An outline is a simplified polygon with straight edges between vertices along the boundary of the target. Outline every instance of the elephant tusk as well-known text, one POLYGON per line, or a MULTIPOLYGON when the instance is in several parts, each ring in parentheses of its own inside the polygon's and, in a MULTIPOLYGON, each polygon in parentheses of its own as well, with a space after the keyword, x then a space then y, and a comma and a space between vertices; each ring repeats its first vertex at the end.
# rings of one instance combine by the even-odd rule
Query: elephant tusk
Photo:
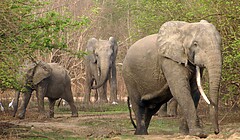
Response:
POLYGON ((123 66, 123 63, 117 63, 118 66, 123 66))
POLYGON ((210 104, 210 102, 205 93, 204 92, 204 91, 201 85, 200 71, 200 69, 197 65, 196 67, 196 79, 198 88, 200 92, 200 93, 205 101, 209 104, 210 104))

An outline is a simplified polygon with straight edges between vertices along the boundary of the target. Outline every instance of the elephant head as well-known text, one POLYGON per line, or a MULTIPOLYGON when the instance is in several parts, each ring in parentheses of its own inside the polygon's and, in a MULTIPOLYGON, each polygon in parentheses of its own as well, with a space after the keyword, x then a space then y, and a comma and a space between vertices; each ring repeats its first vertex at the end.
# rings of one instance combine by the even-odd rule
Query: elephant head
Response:
MULTIPOLYGON (((34 89, 35 91, 35 86, 41 82, 43 80, 47 78, 51 75, 52 70, 48 64, 44 62, 40 61, 41 62, 31 64, 26 66, 21 72, 23 76, 20 77, 22 77, 19 82, 24 83, 22 86, 24 87, 23 92, 27 94, 32 94, 31 93, 34 89)), ((13 116, 15 116, 16 112, 17 112, 19 99, 20 95, 20 91, 17 91, 15 97, 14 104, 13 102, 14 111, 13 116)), ((25 100, 25 96, 23 100, 23 103, 24 109, 26 109, 27 104, 30 98, 30 95, 25 100)))
POLYGON ((159 31, 158 37, 157 39, 157 43, 159 55, 173 60, 179 63, 185 64, 185 66, 191 63, 197 67, 203 68, 204 67, 207 69, 209 78, 209 85, 210 105, 211 103, 210 110, 210 115, 215 131, 215 133, 219 133, 218 118, 218 102, 219 90, 221 75, 222 60, 221 51, 220 44, 221 46, 221 41, 219 33, 213 25, 204 20, 197 23, 190 23, 178 21, 170 22, 163 24, 159 31))
POLYGON ((29 70, 27 74, 27 77, 32 80, 34 86, 36 85, 46 78, 47 78, 51 75, 52 71, 51 67, 46 63, 41 61, 34 67, 35 68, 29 70))
POLYGON ((94 38, 92 38, 88 41, 87 46, 87 50, 90 54, 89 53, 91 63, 97 64, 96 65, 98 70, 98 74, 97 85, 93 86, 92 85, 92 89, 96 89, 102 86, 107 80, 111 69, 115 62, 116 57, 117 53, 118 47, 116 40, 112 37, 110 37, 109 40, 98 40, 94 38))

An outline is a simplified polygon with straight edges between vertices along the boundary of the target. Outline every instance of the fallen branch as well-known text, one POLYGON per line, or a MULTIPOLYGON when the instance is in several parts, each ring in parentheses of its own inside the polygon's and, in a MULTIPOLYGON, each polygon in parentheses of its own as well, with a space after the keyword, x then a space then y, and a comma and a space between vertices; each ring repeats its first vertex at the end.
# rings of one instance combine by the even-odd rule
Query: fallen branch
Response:
POLYGON ((232 109, 233 109, 237 102, 235 102, 232 106, 228 112, 227 110, 227 112, 219 122, 219 124, 225 119, 227 115, 229 115, 232 109))

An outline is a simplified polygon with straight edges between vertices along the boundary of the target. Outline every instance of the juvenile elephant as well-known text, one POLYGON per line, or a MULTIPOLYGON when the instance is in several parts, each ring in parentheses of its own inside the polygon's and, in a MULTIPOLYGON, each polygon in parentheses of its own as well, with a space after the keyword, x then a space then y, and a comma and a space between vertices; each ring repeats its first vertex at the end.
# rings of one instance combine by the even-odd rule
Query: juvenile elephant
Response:
POLYGON ((210 101, 206 100, 210 105, 210 117, 216 134, 219 134, 218 113, 218 104, 219 88, 221 76, 222 59, 220 46, 221 42, 220 35, 214 26, 203 19, 202 21, 195 23, 189 23, 181 21, 172 21, 164 23, 161 27, 158 34, 150 35, 135 42, 128 51, 123 63, 123 76, 134 113, 136 117, 136 125, 137 123, 135 134, 141 135, 144 134, 148 134, 147 130, 152 116, 159 110, 160 106, 168 101, 173 97, 176 99, 183 113, 183 120, 179 130, 184 133, 201 137, 207 137, 207 136, 200 126, 197 114, 197 108, 200 96, 200 92, 203 91, 200 85, 200 73, 202 73, 204 67, 207 69, 209 77, 209 89, 210 101))
MULTIPOLYGON (((40 113, 40 117, 47 117, 45 116, 44 105, 44 97, 48 97, 49 103, 49 117, 54 117, 54 106, 57 99, 61 98, 67 101, 71 108, 73 118, 78 116, 78 112, 76 106, 75 107, 71 88, 71 80, 65 69, 56 63, 47 63, 40 61, 41 62, 30 64, 32 65, 28 65, 24 71, 25 75, 24 75, 22 80, 25 79, 24 82, 25 81, 24 85, 25 89, 23 92, 22 102, 20 108, 20 112, 17 118, 24 119, 27 106, 31 97, 33 91, 36 90, 38 105, 38 109, 40 113)), ((13 106, 14 106, 14 113, 13 115, 14 117, 17 111, 20 93, 20 91, 16 92, 16 99, 13 106)))
POLYGON ((87 52, 89 53, 85 58, 86 81, 86 92, 84 98, 84 102, 86 103, 90 102, 90 94, 92 89, 98 89, 97 92, 99 96, 98 102, 107 102, 107 82, 109 79, 110 89, 110 102, 116 102, 117 100, 117 89, 116 68, 116 59, 118 48, 117 42, 116 42, 115 38, 111 37, 110 36, 109 40, 97 40, 96 38, 92 38, 88 40, 87 47, 87 52), (96 85, 92 85, 94 84, 94 81, 96 85))

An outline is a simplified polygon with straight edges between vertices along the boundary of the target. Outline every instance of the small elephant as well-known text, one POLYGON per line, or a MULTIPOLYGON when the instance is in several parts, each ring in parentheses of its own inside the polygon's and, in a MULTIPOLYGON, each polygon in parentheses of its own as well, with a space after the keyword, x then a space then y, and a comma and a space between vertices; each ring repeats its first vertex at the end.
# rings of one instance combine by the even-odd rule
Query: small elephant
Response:
MULTIPOLYGON (((57 99, 61 98, 67 101, 71 108, 73 118, 78 116, 78 112, 76 106, 75 107, 71 88, 71 80, 65 69, 58 64, 56 63, 47 63, 40 61, 41 62, 31 64, 27 66, 24 71, 25 75, 23 77, 25 82, 23 86, 26 88, 23 91, 23 99, 20 108, 20 112, 18 116, 18 118, 23 119, 25 118, 25 112, 33 91, 36 90, 37 99, 38 105, 38 109, 40 113, 40 117, 46 117, 44 109, 44 97, 48 97, 49 103, 49 118, 54 117, 54 106, 57 99)), ((15 101, 13 105, 14 107, 14 113, 13 115, 14 117, 17 111, 20 93, 20 91, 17 91, 16 94, 15 101)))
POLYGON ((89 104, 90 100, 90 94, 92 89, 98 89, 96 94, 99 94, 99 97, 98 102, 108 102, 106 93, 107 91, 107 82, 109 79, 110 89, 110 102, 117 102, 117 89, 116 68, 116 59, 118 48, 117 42, 116 42, 115 38, 111 37, 110 36, 109 40, 97 40, 96 38, 92 38, 88 40, 87 47, 87 51, 88 55, 85 58, 86 83, 86 92, 84 98, 84 102, 89 104), (95 81, 96 85, 93 85, 95 81))
POLYGON ((221 49, 221 39, 219 33, 215 27, 204 19, 199 22, 193 23, 189 23, 181 21, 170 21, 163 24, 160 29, 158 34, 150 35, 139 40, 132 45, 126 55, 123 64, 123 76, 136 120, 136 129, 135 134, 140 135, 148 134, 147 130, 149 126, 151 118, 159 109, 163 104, 167 102, 173 97, 176 99, 183 113, 183 120, 180 126, 180 131, 186 134, 194 135, 200 137, 207 137, 207 135, 200 126, 197 112, 197 108, 200 97, 201 94, 210 106, 210 116, 214 129, 215 134, 219 134, 218 113, 218 106, 219 88, 221 77, 222 62, 221 49), (200 78, 205 67, 207 69, 209 78, 209 89, 210 101, 205 98, 203 91, 200 85, 200 78))

